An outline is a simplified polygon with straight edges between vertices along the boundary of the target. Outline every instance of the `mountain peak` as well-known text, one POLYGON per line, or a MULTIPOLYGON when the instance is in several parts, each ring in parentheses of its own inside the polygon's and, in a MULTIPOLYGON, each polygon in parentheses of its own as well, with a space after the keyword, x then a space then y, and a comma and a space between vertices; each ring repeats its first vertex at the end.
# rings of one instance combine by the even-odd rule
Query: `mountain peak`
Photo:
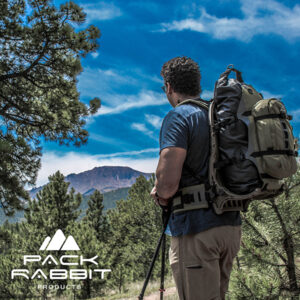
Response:
MULTIPOLYGON (((148 179, 151 177, 151 173, 145 173, 138 171, 126 166, 100 166, 98 167, 94 167, 93 169, 78 173, 71 173, 65 177, 65 181, 70 182, 70 188, 73 187, 76 192, 80 192, 82 194, 89 194, 96 189, 103 193, 108 191, 115 190, 120 188, 129 187, 134 184, 137 178, 142 175, 148 179)), ((42 188, 35 188, 30 191, 31 196, 34 197, 37 192, 42 188)))

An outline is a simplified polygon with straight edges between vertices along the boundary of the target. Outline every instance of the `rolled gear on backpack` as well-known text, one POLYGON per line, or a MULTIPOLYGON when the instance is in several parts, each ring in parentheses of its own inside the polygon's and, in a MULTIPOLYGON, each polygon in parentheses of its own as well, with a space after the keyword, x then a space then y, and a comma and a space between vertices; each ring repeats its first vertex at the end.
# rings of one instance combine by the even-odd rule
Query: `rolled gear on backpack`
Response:
POLYGON ((214 189, 216 196, 212 203, 217 215, 227 211, 245 211, 251 200, 272 198, 282 193, 284 186, 281 180, 294 174, 297 170, 297 141, 294 137, 285 106, 280 100, 275 98, 265 99, 250 85, 244 83, 240 72, 230 65, 215 84, 214 96, 209 109, 209 115, 211 134, 211 152, 209 166, 210 185, 214 189), (236 79, 227 77, 233 70, 236 74, 236 79))

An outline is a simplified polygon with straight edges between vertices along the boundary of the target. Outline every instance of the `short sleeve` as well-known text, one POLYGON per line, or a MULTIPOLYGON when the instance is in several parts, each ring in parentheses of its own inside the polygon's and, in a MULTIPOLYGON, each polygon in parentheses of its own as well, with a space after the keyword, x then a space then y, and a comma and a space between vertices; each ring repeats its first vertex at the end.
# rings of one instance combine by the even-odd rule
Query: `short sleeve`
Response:
POLYGON ((170 111, 168 115, 165 118, 163 122, 160 134, 160 152, 165 148, 172 147, 178 147, 186 149, 188 148, 188 124, 185 118, 181 115, 174 111, 170 111))

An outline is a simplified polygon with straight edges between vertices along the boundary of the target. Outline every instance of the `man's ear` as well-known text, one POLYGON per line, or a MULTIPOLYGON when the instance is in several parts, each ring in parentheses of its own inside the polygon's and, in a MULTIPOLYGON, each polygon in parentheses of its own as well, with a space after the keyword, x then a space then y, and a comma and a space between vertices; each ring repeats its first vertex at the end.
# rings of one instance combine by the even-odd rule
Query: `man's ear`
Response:
POLYGON ((172 94, 174 92, 169 82, 166 83, 167 92, 168 94, 172 94))

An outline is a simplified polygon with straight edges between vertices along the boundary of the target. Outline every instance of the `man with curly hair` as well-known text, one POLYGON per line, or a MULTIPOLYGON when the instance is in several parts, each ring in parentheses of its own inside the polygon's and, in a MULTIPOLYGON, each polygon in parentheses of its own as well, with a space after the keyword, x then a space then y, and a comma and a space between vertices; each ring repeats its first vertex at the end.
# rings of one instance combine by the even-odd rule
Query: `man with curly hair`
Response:
POLYGON ((173 109, 164 118, 160 133, 160 155, 156 173, 156 181, 151 194, 157 203, 166 207, 171 198, 173 202, 172 212, 167 230, 171 236, 171 243, 169 255, 172 272, 175 280, 180 300, 202 300, 225 299, 225 294, 228 289, 229 279, 233 261, 239 250, 241 234, 241 221, 239 212, 228 212, 218 215, 214 212, 203 186, 208 187, 209 135, 208 110, 192 102, 181 103, 189 98, 195 101, 205 101, 200 98, 201 89, 200 82, 201 77, 198 64, 190 58, 184 57, 177 57, 170 60, 163 65, 161 73, 164 80, 164 85, 163 89, 173 109))

